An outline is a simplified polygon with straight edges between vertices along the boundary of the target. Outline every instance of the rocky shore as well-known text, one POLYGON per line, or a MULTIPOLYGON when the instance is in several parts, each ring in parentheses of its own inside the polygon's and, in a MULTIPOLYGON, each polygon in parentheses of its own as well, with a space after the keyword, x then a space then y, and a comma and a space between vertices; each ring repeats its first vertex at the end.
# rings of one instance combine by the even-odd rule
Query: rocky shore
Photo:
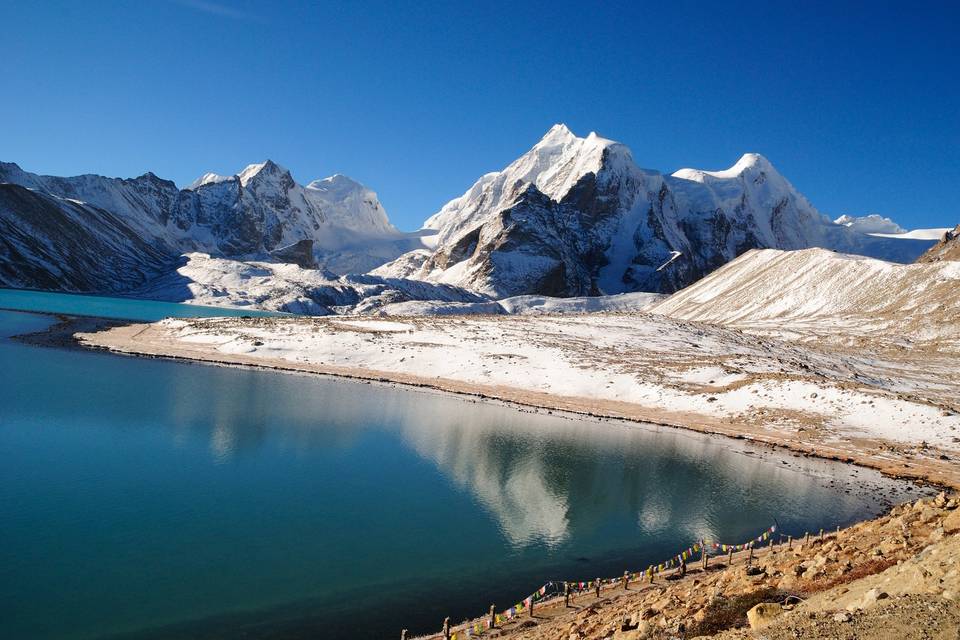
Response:
POLYGON ((598 600, 592 592, 574 596, 566 607, 561 597, 534 607, 534 616, 524 615, 483 633, 482 637, 518 640, 657 640, 709 637, 727 640, 755 638, 774 640, 802 638, 892 639, 956 639, 960 633, 960 515, 958 497, 943 494, 894 507, 887 515, 838 531, 756 549, 751 562, 745 553, 737 554, 729 566, 726 557, 711 559, 707 568, 693 561, 682 578, 678 575, 657 576, 652 584, 646 579, 603 589, 598 600))

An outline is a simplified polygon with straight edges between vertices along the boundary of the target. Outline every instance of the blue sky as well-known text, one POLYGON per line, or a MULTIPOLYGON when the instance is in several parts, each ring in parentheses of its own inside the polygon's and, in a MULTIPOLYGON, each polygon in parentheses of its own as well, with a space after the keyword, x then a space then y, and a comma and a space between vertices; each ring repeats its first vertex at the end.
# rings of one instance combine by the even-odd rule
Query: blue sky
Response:
POLYGON ((671 172, 679 167, 726 168, 747 150, 763 153, 822 211, 829 214, 880 212, 909 227, 950 226, 960 222, 960 3, 779 3, 587 2, 299 3, 189 0, 61 2, 0 2, 0 158, 37 172, 68 175, 86 172, 128 177, 150 170, 183 186, 205 171, 231 174, 268 157, 289 168, 299 182, 344 172, 376 190, 395 224, 410 230, 485 172, 499 169, 535 143, 554 122, 565 122, 580 136, 592 130, 630 145, 640 166, 671 172))

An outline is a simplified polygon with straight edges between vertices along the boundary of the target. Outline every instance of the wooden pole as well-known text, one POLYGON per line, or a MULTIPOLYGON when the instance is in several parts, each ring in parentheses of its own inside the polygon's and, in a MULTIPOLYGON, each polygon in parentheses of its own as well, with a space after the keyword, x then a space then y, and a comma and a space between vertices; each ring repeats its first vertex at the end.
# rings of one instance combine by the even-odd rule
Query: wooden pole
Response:
POLYGON ((788 549, 792 549, 792 535, 789 535, 787 538, 788 549))
POLYGON ((810 538, 810 534, 809 532, 805 532, 805 538, 804 547, 809 546, 810 538))
POLYGON ((446 617, 443 622, 443 635, 445 640, 450 640, 450 618, 446 617))
POLYGON ((702 567, 704 571, 707 569, 708 563, 708 556, 706 551, 706 547, 701 542, 702 562, 702 567))
POLYGON ((625 591, 628 589, 628 584, 629 572, 625 571, 623 575, 623 587, 625 591))
POLYGON ((491 629, 495 628, 496 624, 495 604, 491 604, 489 610, 489 628, 491 629))
POLYGON ((733 554, 734 552, 733 547, 729 547, 728 560, 728 566, 732 566, 733 560, 733 554))
POLYGON ((596 598, 600 598, 601 585, 600 580, 599 578, 596 578, 594 585, 596 598))
POLYGON ((569 607, 569 602, 570 592, 569 583, 565 581, 564 584, 564 601, 565 607, 569 607))
POLYGON ((822 527, 819 532, 819 538, 822 543, 824 536, 824 530, 822 527))
POLYGON ((749 545, 748 557, 747 562, 747 567, 751 566, 753 559, 753 543, 752 541, 749 545))
POLYGON ((529 599, 529 617, 533 618, 534 616, 534 599, 532 595, 531 595, 529 599))

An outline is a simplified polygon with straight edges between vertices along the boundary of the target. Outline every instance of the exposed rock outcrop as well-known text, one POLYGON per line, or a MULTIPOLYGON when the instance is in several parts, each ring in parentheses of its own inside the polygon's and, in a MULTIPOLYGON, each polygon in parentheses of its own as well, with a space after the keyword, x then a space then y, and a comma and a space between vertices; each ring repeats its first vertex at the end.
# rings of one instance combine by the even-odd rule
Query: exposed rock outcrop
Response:
POLYGON ((960 261, 960 224, 955 229, 946 232, 939 242, 918 258, 917 262, 923 263, 945 261, 960 261))

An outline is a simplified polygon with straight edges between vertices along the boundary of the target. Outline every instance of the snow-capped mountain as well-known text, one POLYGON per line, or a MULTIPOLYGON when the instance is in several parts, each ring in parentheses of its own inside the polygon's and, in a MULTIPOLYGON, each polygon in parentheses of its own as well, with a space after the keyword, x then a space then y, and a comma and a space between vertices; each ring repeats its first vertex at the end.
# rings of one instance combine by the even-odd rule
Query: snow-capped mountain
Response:
POLYGON ((608 294, 630 291, 670 292, 684 287, 751 248, 797 249, 819 247, 906 262, 914 260, 931 242, 873 237, 835 223, 819 213, 761 154, 746 154, 729 169, 721 171, 682 169, 669 175, 638 167, 628 147, 592 133, 581 139, 560 123, 551 128, 539 143, 503 170, 482 176, 466 193, 448 203, 423 226, 436 232, 432 247, 411 252, 376 270, 380 274, 454 284, 496 297, 530 294, 569 296, 608 294))
POLYGON ((305 267, 318 263, 328 269, 364 272, 397 256, 417 244, 416 239, 393 228, 375 192, 340 174, 301 187, 287 170, 270 161, 249 166, 231 177, 207 173, 184 190, 150 173, 130 180, 87 175, 66 178, 29 174, 13 163, 0 163, 0 181, 8 189, 0 207, 0 226, 15 228, 0 237, 0 256, 3 262, 2 283, 12 286, 118 291, 143 282, 168 268, 168 263, 184 252, 200 251, 217 256, 244 259, 292 258, 305 267), (64 234, 88 240, 61 246, 64 234), (111 263, 126 265, 124 274, 117 273, 111 263), (30 218, 28 235, 19 231, 30 218), (18 192, 14 185, 34 196, 18 192), (38 206, 48 213, 38 214, 38 206))
POLYGON ((902 234, 907 233, 907 229, 905 229, 888 217, 884 217, 878 214, 871 214, 856 217, 846 214, 835 219, 834 222, 852 229, 861 233, 871 234, 875 233, 884 234, 902 234))
POLYGON ((940 237, 902 233, 860 233, 857 229, 903 230, 879 216, 831 221, 817 211, 762 155, 748 154, 724 171, 682 169, 670 175, 638 167, 627 146, 594 134, 579 138, 563 125, 556 125, 530 150, 501 171, 485 174, 467 191, 429 218, 421 231, 405 235, 392 226, 375 192, 340 174, 300 185, 287 170, 271 161, 250 165, 230 177, 208 172, 183 189, 150 173, 129 180, 90 175, 65 178, 32 174, 11 163, 0 163, 0 285, 82 291, 163 292, 168 299, 219 298, 257 304, 287 299, 285 291, 303 289, 288 301, 312 300, 320 307, 349 307, 325 302, 337 275, 367 273, 372 283, 400 302, 416 300, 473 304, 520 295, 568 297, 637 292, 672 292, 684 287, 752 248, 798 249, 820 247, 901 262, 913 261, 940 237), (242 289, 261 266, 269 261, 318 270, 317 278, 299 273, 296 288, 277 273, 256 284, 256 295, 242 289), (184 263, 200 264, 200 255, 238 261, 236 279, 228 267, 183 269, 184 263), (194 289, 184 286, 186 271, 196 276, 194 289), (272 282, 283 291, 265 294, 272 282))

